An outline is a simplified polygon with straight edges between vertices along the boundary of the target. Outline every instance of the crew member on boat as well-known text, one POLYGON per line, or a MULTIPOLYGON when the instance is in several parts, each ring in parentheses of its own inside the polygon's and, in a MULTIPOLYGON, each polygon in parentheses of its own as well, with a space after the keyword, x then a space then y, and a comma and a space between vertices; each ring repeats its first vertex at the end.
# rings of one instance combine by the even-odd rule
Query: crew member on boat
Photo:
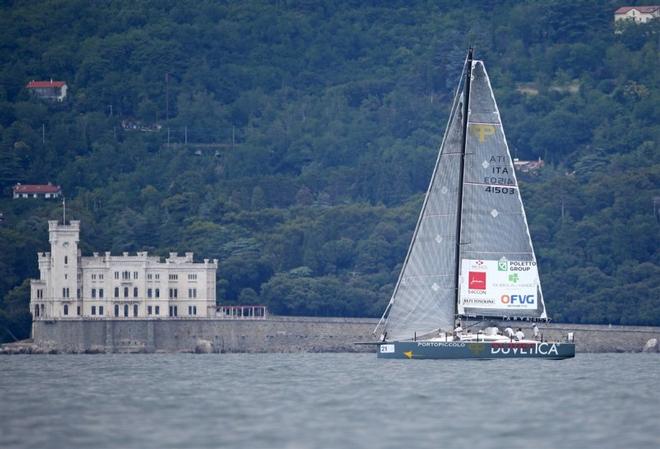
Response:
POLYGON ((516 340, 520 341, 524 339, 525 337, 525 336, 521 328, 518 328, 515 334, 516 340))

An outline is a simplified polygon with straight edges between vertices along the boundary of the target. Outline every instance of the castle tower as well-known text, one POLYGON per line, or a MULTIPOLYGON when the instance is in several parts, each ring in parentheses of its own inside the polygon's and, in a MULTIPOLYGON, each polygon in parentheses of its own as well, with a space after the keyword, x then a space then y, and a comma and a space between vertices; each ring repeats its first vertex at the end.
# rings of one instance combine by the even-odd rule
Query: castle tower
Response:
POLYGON ((71 318, 80 315, 81 299, 81 280, 79 280, 79 252, 78 248, 80 225, 80 221, 72 220, 69 225, 65 224, 60 224, 56 221, 49 221, 49 241, 51 245, 50 260, 50 272, 49 294, 53 301, 52 317, 71 318))

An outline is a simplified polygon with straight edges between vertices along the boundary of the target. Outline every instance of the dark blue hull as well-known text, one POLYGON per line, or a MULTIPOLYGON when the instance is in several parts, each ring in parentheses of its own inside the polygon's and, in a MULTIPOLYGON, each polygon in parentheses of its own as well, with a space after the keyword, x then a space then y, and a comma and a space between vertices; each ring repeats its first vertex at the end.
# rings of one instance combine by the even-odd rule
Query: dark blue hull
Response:
POLYGON ((575 356, 575 344, 566 342, 472 342, 408 341, 379 342, 377 353, 379 358, 399 359, 403 358, 412 359, 491 359, 514 358, 531 358, 560 359, 571 358, 575 356))

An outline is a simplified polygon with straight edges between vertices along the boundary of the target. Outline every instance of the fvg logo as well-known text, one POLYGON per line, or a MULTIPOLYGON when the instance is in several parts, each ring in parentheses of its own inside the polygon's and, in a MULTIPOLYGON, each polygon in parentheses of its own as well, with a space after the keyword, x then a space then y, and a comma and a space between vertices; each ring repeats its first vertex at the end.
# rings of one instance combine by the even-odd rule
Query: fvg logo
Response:
POLYGON ((519 305, 523 305, 527 304, 531 305, 535 304, 535 295, 519 295, 515 294, 511 295, 505 295, 507 294, 501 296, 501 302, 504 304, 519 305))

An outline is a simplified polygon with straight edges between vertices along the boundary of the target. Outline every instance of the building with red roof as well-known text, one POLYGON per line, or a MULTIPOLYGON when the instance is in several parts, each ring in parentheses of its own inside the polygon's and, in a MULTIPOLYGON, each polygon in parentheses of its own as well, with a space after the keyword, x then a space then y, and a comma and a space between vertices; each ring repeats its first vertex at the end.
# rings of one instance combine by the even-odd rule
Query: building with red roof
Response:
POLYGON ((67 94, 68 87, 64 81, 55 81, 51 79, 50 81, 30 81, 25 87, 34 95, 40 98, 50 100, 63 101, 67 94))
POLYGON ((631 21, 635 23, 646 23, 651 20, 660 18, 660 5, 651 5, 647 6, 624 6, 617 9, 614 14, 615 22, 624 21, 631 21))
POLYGON ((50 183, 44 185, 38 184, 22 184, 18 183, 13 188, 13 199, 28 198, 43 198, 47 199, 56 198, 60 198, 62 195, 61 187, 50 183))

